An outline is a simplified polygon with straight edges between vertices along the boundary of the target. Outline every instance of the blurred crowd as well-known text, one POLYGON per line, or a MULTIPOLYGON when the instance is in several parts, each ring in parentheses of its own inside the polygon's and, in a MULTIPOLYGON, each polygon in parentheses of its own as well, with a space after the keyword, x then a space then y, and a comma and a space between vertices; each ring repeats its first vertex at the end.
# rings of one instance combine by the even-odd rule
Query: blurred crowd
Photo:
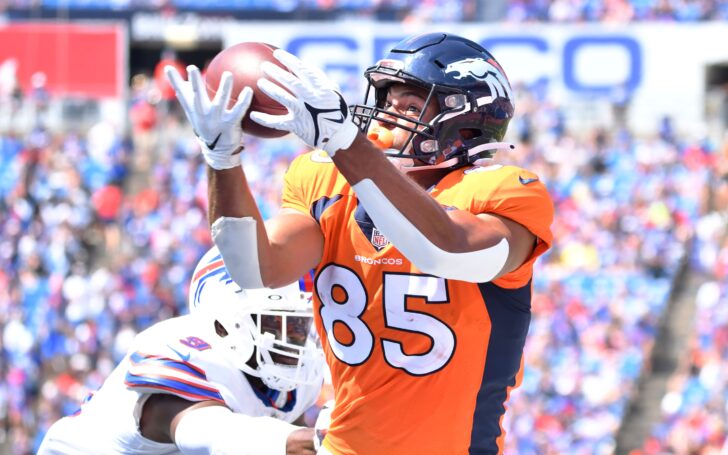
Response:
POLYGON ((127 159, 130 149, 108 125, 98 124, 80 134, 70 131, 59 134, 52 133, 42 123, 44 107, 37 98, 19 99, 18 108, 31 107, 38 121, 32 130, 23 132, 4 132, 0 137, 0 263, 0 343, 2 350, 0 362, 0 439, 13 441, 12 453, 29 453, 35 445, 36 427, 44 428, 59 415, 72 411, 70 401, 46 401, 40 397, 62 394, 73 398, 82 386, 97 384, 113 364, 109 342, 115 338, 123 315, 106 310, 113 308, 115 296, 105 293, 109 283, 123 277, 110 275, 109 270, 93 267, 95 258, 102 254, 104 224, 116 221, 108 206, 111 195, 127 177, 127 159))
MULTIPOLYGON (((130 112, 134 132, 127 141, 109 124, 97 123, 86 134, 52 134, 39 125, 27 135, 4 135, 0 141, 0 203, 7 216, 0 219, 0 292, 2 340, 0 399, 1 418, 13 444, 13 453, 31 453, 48 425, 60 416, 73 412, 87 392, 95 389, 123 355, 134 334, 156 321, 185 312, 188 280, 196 261, 210 245, 206 216, 206 178, 196 143, 175 104, 149 93, 157 89, 151 79, 139 75, 132 86, 130 112)), ((527 347, 526 371, 521 388, 512 395, 508 447, 514 453, 610 453, 630 393, 651 349, 658 320, 663 311, 686 246, 705 207, 709 174, 714 171, 715 153, 710 143, 682 144, 668 128, 652 138, 634 138, 627 129, 595 130, 576 136, 569 131, 559 108, 523 89, 512 131, 518 150, 497 158, 535 170, 548 185, 556 203, 555 247, 539 264, 535 279, 534 317, 527 347)), ((296 140, 257 141, 251 138, 246 145, 244 164, 265 218, 277 210, 282 174, 300 147, 296 140)), ((701 366, 715 360, 715 326, 703 326, 701 366)), ((723 291, 725 294, 726 246, 716 256, 722 257, 723 291)), ((712 313, 701 320, 715 324, 720 320, 712 313)), ((719 306, 704 304, 705 308, 726 313, 719 306)), ((715 248, 715 238, 701 239, 715 248)))
POLYGON ((635 137, 627 128, 595 129, 577 134, 566 129, 560 109, 524 90, 525 96, 517 102, 518 156, 501 156, 502 160, 513 161, 535 171, 546 181, 555 202, 554 247, 538 265, 534 279, 533 319, 526 346, 525 373, 521 387, 513 392, 507 422, 511 434, 506 440, 506 453, 530 454, 611 454, 616 449, 616 435, 654 344, 656 332, 678 272, 687 257, 687 247, 699 217, 707 211, 709 183, 716 170, 716 147, 708 141, 685 143, 678 138, 667 119, 655 125, 653 137, 635 137))
POLYGON ((463 21, 556 22, 583 22, 600 21, 624 23, 635 21, 673 21, 688 22, 722 20, 728 19, 728 3, 724 0, 489 0, 259 0, 116 0, 111 2, 104 0, 7 0, 0 3, 0 13, 5 9, 14 13, 31 10, 96 11, 118 13, 138 11, 195 12, 221 13, 234 15, 256 13, 256 19, 266 19, 266 12, 270 19, 319 18, 354 15, 375 18, 379 20, 448 22, 463 21))
MULTIPOLYGON (((666 118, 650 137, 635 137, 627 127, 571 132, 561 108, 524 87, 518 87, 518 115, 509 129, 517 150, 499 155, 495 160, 530 168, 547 184, 556 204, 555 248, 537 263, 532 325, 526 348, 526 368, 522 386, 513 393, 505 424, 509 432, 506 452, 522 454, 611 454, 619 426, 654 343, 656 330, 681 266, 685 263, 715 277, 698 295, 699 314, 690 360, 662 403, 667 416, 650 441, 651 454, 686 440, 686 432, 719 445, 725 438, 728 313, 725 307, 728 271, 728 243, 717 233, 726 220, 708 216, 710 183, 721 177, 720 145, 706 140, 684 143, 666 118), (701 253, 688 261, 688 246, 701 253)), ((130 134, 125 135, 115 123, 99 121, 86 131, 51 132, 42 121, 47 97, 29 95, 16 100, 19 108, 28 108, 37 115, 34 129, 0 134, 0 260, 0 439, 15 454, 33 453, 48 425, 63 415, 73 413, 87 393, 96 389, 124 354, 134 335, 154 322, 186 312, 188 280, 197 261, 211 244, 206 216, 206 176, 196 142, 175 101, 147 76, 134 76, 129 93, 130 134)), ((293 138, 263 141, 247 139, 243 163, 265 219, 278 209, 283 172, 302 146, 293 138)))
POLYGON ((728 418, 728 328, 728 214, 725 210, 728 205, 728 149, 724 149, 720 159, 718 179, 715 183, 717 194, 716 207, 723 207, 723 212, 713 212, 701 218, 697 224, 694 245, 693 266, 705 279, 694 294, 696 313, 686 355, 680 362, 676 372, 669 381, 661 405, 662 417, 646 441, 642 451, 635 455, 657 455, 668 453, 706 455, 725 455, 728 451, 728 418))
MULTIPOLYGON (((198 259, 212 245, 206 217, 206 173, 194 137, 175 104, 166 99, 150 77, 136 76, 131 86, 129 113, 132 133, 125 136, 116 124, 100 120, 82 133, 50 131, 34 96, 15 98, 17 111, 33 113, 36 125, 29 132, 13 132, 12 127, 0 135, 0 268, 0 453, 5 443, 12 454, 33 454, 46 428, 61 416, 74 412, 85 395, 98 387, 128 349, 136 333, 157 321, 187 312, 187 286, 198 259)), ((286 139, 261 147, 261 143, 251 139, 246 144, 246 169, 265 218, 277 209, 283 173, 300 144, 286 139)))
POLYGON ((509 1, 503 20, 514 22, 536 21, 541 22, 612 22, 621 23, 643 21, 668 21, 689 22, 719 20, 725 20, 728 16, 728 3, 724 0, 516 0, 509 1))

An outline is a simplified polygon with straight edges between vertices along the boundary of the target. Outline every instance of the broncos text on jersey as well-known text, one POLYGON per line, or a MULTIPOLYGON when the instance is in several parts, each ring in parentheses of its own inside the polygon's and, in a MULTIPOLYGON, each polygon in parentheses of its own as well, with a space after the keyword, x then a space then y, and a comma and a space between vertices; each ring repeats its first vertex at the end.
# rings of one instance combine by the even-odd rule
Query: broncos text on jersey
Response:
POLYGON ((515 166, 463 167, 448 173, 429 193, 446 209, 496 214, 517 222, 533 233, 538 241, 530 258, 522 266, 490 283, 473 283, 450 280, 422 273, 377 230, 350 186, 332 163, 319 159, 315 151, 298 157, 287 171, 282 205, 310 215, 320 226, 325 239, 323 257, 315 272, 314 291, 315 320, 332 376, 336 404, 331 417, 331 425, 323 445, 334 454, 364 454, 433 455, 501 452, 504 435, 501 422, 509 392, 520 383, 524 347, 530 319, 532 263, 550 247, 553 205, 545 187, 536 175, 515 166))

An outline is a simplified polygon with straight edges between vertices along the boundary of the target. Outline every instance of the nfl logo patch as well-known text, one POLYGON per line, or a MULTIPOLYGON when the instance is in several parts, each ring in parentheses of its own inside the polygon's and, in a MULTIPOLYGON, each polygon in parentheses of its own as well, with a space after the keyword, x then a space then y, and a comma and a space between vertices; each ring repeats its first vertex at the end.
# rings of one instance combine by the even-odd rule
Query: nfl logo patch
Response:
POLYGON ((385 247, 390 243, 385 236, 374 226, 372 233, 370 241, 373 246, 378 250, 380 250, 385 247))

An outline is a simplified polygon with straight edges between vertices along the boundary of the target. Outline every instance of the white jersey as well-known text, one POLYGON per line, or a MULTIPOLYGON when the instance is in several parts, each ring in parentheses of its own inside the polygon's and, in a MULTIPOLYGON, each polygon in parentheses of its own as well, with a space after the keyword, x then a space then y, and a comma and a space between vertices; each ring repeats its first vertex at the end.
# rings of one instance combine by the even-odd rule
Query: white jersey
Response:
POLYGON ((320 386, 302 386, 290 392, 270 391, 263 393, 251 387, 243 373, 230 364, 222 354, 206 341, 197 321, 192 316, 182 316, 158 323, 137 335, 132 348, 99 389, 84 403, 76 414, 61 419, 50 428, 40 448, 39 455, 72 454, 120 454, 159 455, 180 453, 174 444, 153 442, 139 433, 139 423, 144 402, 152 394, 162 393, 175 395, 193 402, 212 400, 225 405, 234 412, 256 417, 270 416, 292 423, 314 403, 320 391, 320 386))

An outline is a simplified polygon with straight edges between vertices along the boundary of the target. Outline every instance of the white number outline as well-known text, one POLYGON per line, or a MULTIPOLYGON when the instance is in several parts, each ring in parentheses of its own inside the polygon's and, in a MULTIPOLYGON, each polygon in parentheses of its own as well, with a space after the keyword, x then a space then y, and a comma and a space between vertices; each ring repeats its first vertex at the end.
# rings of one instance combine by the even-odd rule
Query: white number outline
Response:
POLYGON ((424 298, 426 304, 450 304, 449 291, 446 279, 425 274, 398 273, 386 272, 383 275, 383 295, 382 300, 384 308, 383 314, 385 327, 403 332, 414 333, 428 337, 431 341, 430 349, 424 353, 408 355, 404 354, 402 342, 381 337, 380 341, 385 362, 393 368, 401 369, 414 376, 424 376, 435 373, 446 367, 454 355, 457 345, 455 332, 443 321, 428 313, 420 311, 412 311, 407 309, 407 302, 409 297, 415 297, 424 298), (441 336, 418 330, 409 330, 393 323, 389 324, 390 315, 396 315, 400 308, 393 308, 393 298, 387 298, 387 283, 392 284, 392 279, 403 276, 416 279, 433 279, 437 281, 440 289, 444 295, 440 296, 429 296, 423 293, 403 293, 395 299, 395 303, 401 303, 401 315, 420 319, 427 318, 431 324, 434 323, 441 336), (392 358, 400 357, 414 360, 421 359, 431 355, 436 349, 443 351, 449 350, 449 355, 438 362, 439 366, 418 372, 413 371, 417 367, 413 365, 396 365, 392 358), (447 333, 442 332, 447 329, 447 333))
POLYGON ((333 263, 326 265, 316 277, 314 287, 321 303, 319 313, 326 336, 332 351, 339 360, 353 366, 360 365, 366 362, 371 356, 373 351, 374 335, 369 327, 360 317, 365 312, 369 302, 367 291, 359 276, 352 269, 333 263), (363 295, 361 309, 355 306, 355 312, 341 316, 339 311, 346 311, 345 305, 350 302, 352 294, 351 290, 331 279, 325 280, 329 285, 326 295, 322 296, 318 284, 321 277, 328 278, 328 275, 338 271, 348 272, 342 278, 354 277, 363 295), (343 323, 352 335, 353 341, 349 344, 340 343, 334 335, 333 326, 336 321, 343 323), (339 286, 346 295, 344 303, 338 302, 331 296, 334 286, 339 286), (366 355, 362 357, 354 347, 357 342, 365 342, 366 355), (352 318, 358 322, 354 328, 344 320, 352 318), (349 354, 349 362, 342 359, 349 354), (326 317, 329 313, 335 318, 326 317), (359 330, 363 327, 366 332, 359 330), (334 266, 338 269, 329 268, 334 266), (355 356, 352 361, 351 355, 355 356))
MULTIPOLYGON (((424 353, 410 355, 404 354, 402 342, 379 336, 384 361, 392 368, 399 369, 413 376, 424 376, 435 373, 446 367, 454 355, 457 345, 457 338, 454 330, 441 320, 426 312, 407 310, 407 302, 409 297, 423 298, 427 304, 450 304, 449 287, 446 279, 425 274, 398 273, 384 272, 383 277, 383 288, 382 299, 384 324, 386 328, 403 332, 414 333, 428 337, 431 341, 430 349, 424 353), (436 280, 435 286, 426 286, 424 281, 419 287, 437 289, 436 295, 429 295, 423 292, 387 294, 387 282, 392 286, 397 285, 394 281, 402 277, 418 280, 436 280), (433 368, 424 368, 407 364, 409 359, 423 359, 431 355, 437 348, 442 354, 434 356, 440 359, 433 368), (435 333, 407 328, 408 323, 417 320, 428 323, 435 333), (404 319, 392 320, 392 316, 410 317, 409 321, 404 319)), ((329 263, 323 267, 314 280, 314 289, 320 301, 319 315, 333 354, 341 362, 351 366, 357 366, 366 362, 373 354, 375 336, 371 328, 360 318, 370 304, 367 292, 361 279, 351 268, 335 263, 329 263), (349 345, 338 342, 333 333, 333 326, 336 321, 343 323, 352 334, 353 340, 349 345), (340 312, 346 310, 354 293, 363 295, 363 305, 354 301, 353 311, 342 316, 340 312), (344 303, 335 301, 331 294, 335 286, 340 286, 346 295, 344 303), (355 285, 359 289, 348 289, 339 282, 343 279, 350 279, 349 284, 355 285), (362 349, 350 349, 358 342, 364 342, 365 355, 362 355, 362 349), (355 328, 346 322, 353 320, 358 321, 355 328), (320 286, 325 282, 327 287, 322 293, 320 286), (345 274, 333 277, 337 272, 345 274), (361 331, 362 326, 367 332, 361 331)))

